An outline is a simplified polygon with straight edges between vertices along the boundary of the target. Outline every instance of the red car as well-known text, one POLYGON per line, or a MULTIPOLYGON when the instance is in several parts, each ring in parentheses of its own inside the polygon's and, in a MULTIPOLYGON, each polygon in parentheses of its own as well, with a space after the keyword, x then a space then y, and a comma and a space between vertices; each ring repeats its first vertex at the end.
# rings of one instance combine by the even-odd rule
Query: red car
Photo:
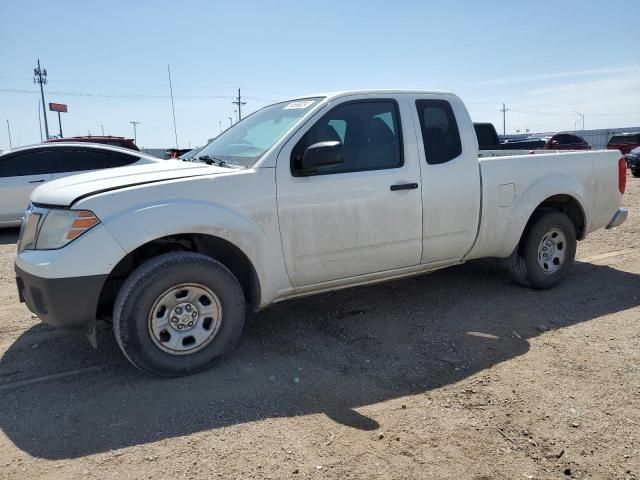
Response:
POLYGON ((576 135, 563 133, 558 133, 551 137, 545 145, 545 149, 552 150, 591 150, 591 145, 582 138, 576 135))
POLYGON ((625 155, 629 154, 633 149, 640 146, 640 132, 635 132, 631 133, 626 133, 616 134, 612 136, 607 145, 607 149, 613 149, 621 151, 622 154, 625 155))
POLYGON ((60 138, 50 139, 45 142, 84 142, 104 144, 116 146, 133 150, 140 151, 133 139, 129 139, 124 137, 110 136, 76 136, 78 137, 60 138))

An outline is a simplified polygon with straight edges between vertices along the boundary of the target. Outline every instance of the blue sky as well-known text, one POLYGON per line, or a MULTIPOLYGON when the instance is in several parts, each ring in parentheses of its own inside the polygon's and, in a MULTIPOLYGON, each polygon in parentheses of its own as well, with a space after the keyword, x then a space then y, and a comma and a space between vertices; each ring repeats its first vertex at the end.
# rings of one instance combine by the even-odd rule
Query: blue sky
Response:
MULTIPOLYGON (((0 150, 8 147, 6 120, 10 121, 14 146, 39 142, 37 89, 31 74, 38 58, 49 73, 45 100, 69 104, 69 114, 63 114, 64 135, 100 134, 102 123, 106 134, 132 136, 131 120, 138 121, 138 145, 145 147, 166 147, 174 144, 166 65, 171 64, 180 147, 199 145, 219 132, 219 122, 226 126, 235 109, 231 102, 237 87, 243 87, 247 113, 274 101, 316 92, 360 88, 411 88, 452 91, 465 100, 475 121, 490 121, 502 128, 501 102, 507 103, 507 133, 528 128, 534 131, 572 130, 578 118, 574 111, 584 112, 586 128, 640 126, 640 29, 637 0, 621 1, 463 1, 453 2, 409 1, 187 1, 0 1, 0 150)), ((48 113, 51 133, 57 133, 57 115, 48 113)))

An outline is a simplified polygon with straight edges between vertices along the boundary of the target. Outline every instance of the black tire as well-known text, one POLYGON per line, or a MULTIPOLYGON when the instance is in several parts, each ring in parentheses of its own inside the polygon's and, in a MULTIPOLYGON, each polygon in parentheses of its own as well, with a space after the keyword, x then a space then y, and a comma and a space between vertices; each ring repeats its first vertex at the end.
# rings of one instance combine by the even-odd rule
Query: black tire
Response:
MULTIPOLYGON (((564 214, 556 211, 548 211, 535 214, 523 233, 520 243, 511 258, 511 269, 514 280, 522 285, 539 289, 549 289, 555 287, 566 277, 575 259, 576 245, 576 235, 574 226, 570 219, 564 214), (561 248, 564 258, 560 264, 551 268, 558 268, 552 273, 545 271, 544 267, 539 264, 538 250, 545 235, 554 229, 560 231, 564 236, 566 241, 562 242, 561 248)), ((556 248, 560 249, 560 244, 556 248)))
POLYGON ((640 166, 639 166, 634 169, 631 170, 633 177, 637 177, 636 178, 640 177, 640 166))
POLYGON ((132 364, 145 373, 165 377, 172 377, 192 374, 209 368, 217 358, 232 350, 242 331, 245 315, 245 302, 242 289, 237 279, 224 265, 213 259, 201 254, 190 252, 174 252, 160 255, 144 263, 131 273, 119 291, 114 305, 113 326, 115 336, 123 353, 132 364), (221 306, 221 316, 216 328, 216 332, 201 349, 193 352, 179 355, 163 351, 152 337, 150 315, 159 298, 165 293, 176 286, 190 283, 205 286, 214 293, 221 306))

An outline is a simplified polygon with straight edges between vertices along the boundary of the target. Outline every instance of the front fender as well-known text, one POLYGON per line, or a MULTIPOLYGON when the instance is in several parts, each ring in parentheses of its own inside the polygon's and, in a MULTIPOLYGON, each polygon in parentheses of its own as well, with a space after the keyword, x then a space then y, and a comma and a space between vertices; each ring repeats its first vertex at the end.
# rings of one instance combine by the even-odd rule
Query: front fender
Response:
POLYGON ((169 202, 138 206, 111 215, 103 221, 104 226, 118 242, 124 251, 128 253, 149 242, 167 236, 193 233, 211 235, 226 240, 241 250, 252 264, 260 281, 261 291, 260 306, 270 301, 283 286, 275 279, 287 279, 279 250, 280 246, 274 242, 258 224, 250 218, 223 206, 201 201, 173 200, 169 202))

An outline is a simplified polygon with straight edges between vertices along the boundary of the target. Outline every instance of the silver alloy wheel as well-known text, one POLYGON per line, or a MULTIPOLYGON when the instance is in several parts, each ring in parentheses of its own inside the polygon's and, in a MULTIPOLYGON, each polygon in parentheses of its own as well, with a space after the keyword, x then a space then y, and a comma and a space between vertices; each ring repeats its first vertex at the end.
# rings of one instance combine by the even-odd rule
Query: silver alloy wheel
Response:
POLYGON ((206 286, 199 284, 179 284, 163 292, 154 302, 148 317, 148 329, 153 342, 162 350, 173 355, 179 355, 190 354, 200 350, 210 343, 218 333, 222 319, 222 309, 220 301, 216 294, 206 286))
POLYGON ((538 248, 538 262, 543 272, 549 275, 553 274, 559 270, 564 262, 567 243, 565 235, 562 231, 556 228, 552 228, 543 236, 538 248))

